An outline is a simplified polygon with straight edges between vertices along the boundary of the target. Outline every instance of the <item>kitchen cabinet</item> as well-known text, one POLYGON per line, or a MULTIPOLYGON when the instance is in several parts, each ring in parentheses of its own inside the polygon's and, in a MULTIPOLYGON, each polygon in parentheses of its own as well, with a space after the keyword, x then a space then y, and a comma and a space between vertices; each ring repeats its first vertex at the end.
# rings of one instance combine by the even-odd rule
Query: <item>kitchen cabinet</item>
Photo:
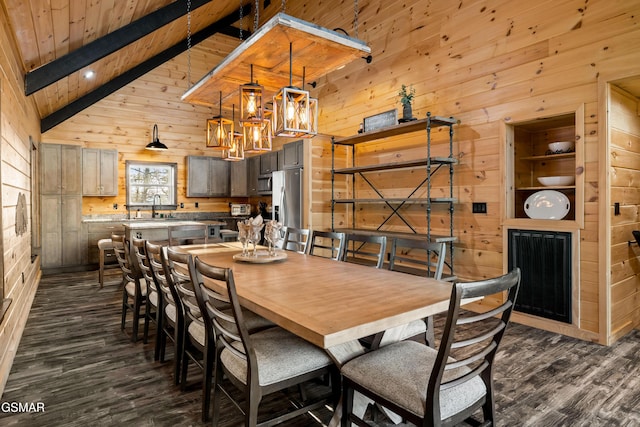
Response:
POLYGON ((248 182, 248 160, 241 160, 243 161, 230 162, 230 197, 244 197, 249 195, 248 182))
POLYGON ((279 151, 270 151, 272 152, 267 152, 259 156, 260 160, 260 175, 267 175, 274 171, 278 170, 278 157, 279 151))
POLYGON ((41 144, 41 209, 43 213, 41 223, 42 245, 41 249, 42 255, 41 264, 43 268, 55 268, 77 266, 84 264, 86 256, 86 238, 82 226, 81 147, 53 144, 41 144))
MULTIPOLYGON (((103 222, 89 222, 85 223, 87 238, 87 243, 88 263, 92 265, 99 265, 99 258, 98 241, 102 239, 110 239, 112 234, 124 234, 124 227, 122 222, 114 221, 105 221, 103 222)), ((112 251, 105 251, 105 265, 117 263, 117 259, 112 251)))
POLYGON ((187 156, 187 162, 188 166, 187 173, 187 197, 228 197, 230 193, 229 180, 230 169, 229 162, 221 158, 204 156, 187 156))
POLYGON ((284 144, 281 151, 282 163, 281 169, 298 168, 303 166, 304 156, 304 140, 300 140, 290 143, 284 144))
POLYGON ((247 176, 247 187, 249 196, 258 196, 258 187, 260 168, 260 156, 254 156, 246 159, 248 171, 247 176))
POLYGON ((118 168, 117 161, 118 159, 117 150, 108 150, 83 148, 82 152, 82 192, 83 196, 118 196, 118 168))

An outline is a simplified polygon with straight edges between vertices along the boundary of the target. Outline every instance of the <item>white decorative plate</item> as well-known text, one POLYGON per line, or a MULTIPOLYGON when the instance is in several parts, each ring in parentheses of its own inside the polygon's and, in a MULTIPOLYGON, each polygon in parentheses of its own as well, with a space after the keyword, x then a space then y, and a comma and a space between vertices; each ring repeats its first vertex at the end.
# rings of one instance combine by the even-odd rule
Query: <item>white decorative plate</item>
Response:
POLYGON ((525 212, 529 218, 536 219, 546 219, 559 220, 564 218, 570 210, 570 202, 566 195, 560 192, 553 190, 542 190, 533 194, 526 199, 524 206, 525 212))

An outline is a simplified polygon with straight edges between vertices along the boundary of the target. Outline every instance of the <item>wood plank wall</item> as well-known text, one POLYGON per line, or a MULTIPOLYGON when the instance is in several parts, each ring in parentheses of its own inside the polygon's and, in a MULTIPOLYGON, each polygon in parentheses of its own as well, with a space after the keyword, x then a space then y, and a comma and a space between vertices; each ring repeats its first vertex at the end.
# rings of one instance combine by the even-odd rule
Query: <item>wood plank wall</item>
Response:
POLYGON ((13 37, 7 30, 9 26, 3 9, 0 7, 0 161, 2 219, 0 224, 2 231, 2 264, 0 268, 3 292, 5 298, 11 298, 12 302, 0 325, 0 396, 3 391, 40 277, 39 259, 32 263, 31 229, 34 219, 31 215, 32 178, 31 173, 31 136, 37 142, 40 136, 39 127, 39 119, 32 101, 24 96, 24 84, 13 37), (16 207, 19 192, 25 195, 29 220, 27 233, 16 235, 16 207))
POLYGON ((609 118, 610 130, 611 202, 620 204, 620 214, 615 216, 613 204, 611 208, 611 288, 610 292, 611 304, 611 335, 614 340, 627 333, 636 325, 640 324, 640 256, 640 247, 636 244, 632 234, 632 230, 640 230, 640 187, 640 99, 612 85, 611 89, 609 118), (629 240, 634 243, 629 245, 629 240))
MULTIPOLYGON (((503 231, 505 186, 502 130, 505 124, 571 112, 585 105, 585 226, 580 231, 580 319, 575 325, 561 326, 545 321, 535 325, 580 337, 606 342, 601 296, 606 289, 600 273, 609 269, 598 256, 600 187, 599 146, 604 141, 599 134, 598 78, 602 75, 640 75, 638 13, 640 1, 574 0, 477 0, 455 3, 446 0, 391 2, 379 0, 360 0, 357 35, 371 46, 374 60, 369 64, 359 60, 318 80, 312 94, 320 99, 320 130, 323 134, 345 136, 356 132, 363 117, 399 106, 396 94, 402 84, 414 84, 417 94, 414 104, 414 116, 423 118, 428 110, 437 115, 455 116, 462 122, 455 130, 455 152, 460 161, 455 177, 455 194, 461 202, 456 206, 455 227, 459 241, 455 247, 456 274, 465 280, 490 277, 503 273, 503 231), (488 215, 471 214, 471 202, 487 202, 488 215)), ((172 148, 163 158, 184 165, 184 155, 204 153, 204 121, 215 112, 178 101, 186 87, 186 55, 181 55, 43 135, 43 142, 66 143, 120 150, 120 160, 155 158, 144 152, 154 122, 159 124, 160 139, 172 148)), ((320 2, 287 1, 286 13, 329 28, 342 28, 355 36, 353 3, 342 0, 327 0, 320 2)), ((313 205, 314 224, 330 224, 330 175, 326 169, 330 163, 330 146, 314 142, 313 205)), ((236 42, 219 35, 192 50, 192 76, 204 75, 236 42)), ((424 156, 424 134, 401 141, 390 150, 377 146, 362 153, 373 162, 398 155, 424 156)), ((113 213, 112 203, 124 204, 124 175, 121 170, 120 195, 115 198, 84 198, 84 213, 113 213)), ((199 200, 202 209, 213 210, 226 206, 227 200, 199 200)), ((267 19, 281 6, 273 4, 260 18, 267 19)), ((381 216, 374 211, 366 213, 365 221, 381 216)), ((183 196, 186 177, 179 176, 180 191, 183 196)), ((187 199, 186 209, 193 209, 194 199, 187 199)), ((400 188, 409 187, 404 182, 394 182, 400 188)), ((351 221, 344 214, 337 222, 351 221)))

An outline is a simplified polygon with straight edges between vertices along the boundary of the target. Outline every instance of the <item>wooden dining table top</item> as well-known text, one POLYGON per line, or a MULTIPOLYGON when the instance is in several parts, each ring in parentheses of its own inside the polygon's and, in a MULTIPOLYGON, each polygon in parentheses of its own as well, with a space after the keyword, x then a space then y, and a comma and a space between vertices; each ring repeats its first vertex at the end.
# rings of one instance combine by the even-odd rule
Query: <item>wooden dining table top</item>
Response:
MULTIPOLYGON (((239 298, 241 305, 316 345, 326 349, 448 310, 452 284, 448 282, 314 256, 285 251, 287 259, 270 263, 253 263, 234 260, 233 256, 241 252, 240 242, 227 242, 215 244, 178 246, 173 248, 198 257, 207 264, 232 269, 239 298)), ((212 282, 207 284, 219 292, 224 290, 221 284, 212 282)))

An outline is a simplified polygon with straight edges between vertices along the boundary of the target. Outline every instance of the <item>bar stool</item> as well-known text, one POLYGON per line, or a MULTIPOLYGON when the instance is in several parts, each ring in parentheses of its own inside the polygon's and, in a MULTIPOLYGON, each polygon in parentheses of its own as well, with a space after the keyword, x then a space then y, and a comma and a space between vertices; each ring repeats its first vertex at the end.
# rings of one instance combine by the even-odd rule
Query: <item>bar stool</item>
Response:
POLYGON ((101 239, 98 241, 99 257, 99 281, 100 287, 102 290, 104 280, 105 258, 105 252, 109 251, 108 256, 114 256, 114 251, 113 243, 112 239, 108 238, 109 239, 101 239))
POLYGON ((227 229, 221 229, 220 232, 220 236, 223 242, 236 241, 238 237, 238 231, 231 230, 227 229))

